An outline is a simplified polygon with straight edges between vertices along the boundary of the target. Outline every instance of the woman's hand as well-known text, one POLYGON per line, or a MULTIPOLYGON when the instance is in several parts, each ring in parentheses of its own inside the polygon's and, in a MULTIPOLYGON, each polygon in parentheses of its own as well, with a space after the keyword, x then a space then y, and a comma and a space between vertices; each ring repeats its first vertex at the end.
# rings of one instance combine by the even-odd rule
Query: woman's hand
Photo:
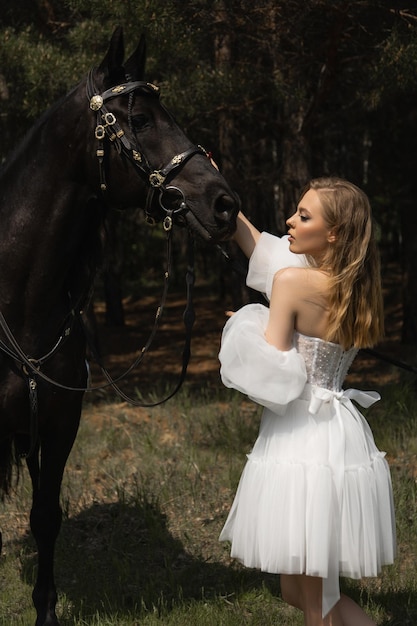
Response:
POLYGON ((237 227, 232 239, 237 243, 245 255, 250 258, 261 234, 259 230, 250 222, 242 212, 239 212, 237 219, 237 227))

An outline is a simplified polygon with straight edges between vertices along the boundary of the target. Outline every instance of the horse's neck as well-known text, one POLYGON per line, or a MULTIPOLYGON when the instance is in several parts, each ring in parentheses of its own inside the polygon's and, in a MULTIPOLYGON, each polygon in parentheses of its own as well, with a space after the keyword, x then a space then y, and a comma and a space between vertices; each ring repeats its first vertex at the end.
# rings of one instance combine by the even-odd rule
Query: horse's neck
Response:
POLYGON ((68 280, 72 276, 77 291, 77 273, 82 265, 81 255, 86 253, 85 249, 81 252, 81 242, 91 235, 92 222, 95 215, 86 208, 92 192, 83 173, 87 138, 81 135, 80 111, 66 98, 43 117, 29 133, 2 172, 0 179, 1 196, 0 201, 0 265, 9 269, 0 275, 0 310, 7 311, 14 316, 24 316, 24 311, 33 311, 39 315, 49 309, 60 308, 67 299, 68 280), (72 135, 76 128, 78 139, 72 135))
POLYGON ((92 132, 88 127, 88 118, 84 117, 86 129, 81 128, 83 119, 78 101, 72 95, 63 99, 45 114, 28 133, 4 167, 0 175, 0 182, 3 199, 0 203, 0 210, 2 215, 21 213, 23 220, 30 210, 35 211, 38 219, 45 218, 50 219, 66 207, 75 206, 87 200, 89 193, 87 181, 82 175, 82 164, 86 150, 86 143, 92 132))

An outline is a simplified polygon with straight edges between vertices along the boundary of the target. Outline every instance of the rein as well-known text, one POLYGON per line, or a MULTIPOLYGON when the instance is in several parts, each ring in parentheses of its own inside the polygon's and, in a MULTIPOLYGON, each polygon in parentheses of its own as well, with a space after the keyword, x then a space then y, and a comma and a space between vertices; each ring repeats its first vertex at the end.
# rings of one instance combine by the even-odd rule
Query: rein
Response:
POLYGON ((185 340, 182 355, 182 369, 178 380, 173 390, 162 399, 149 403, 135 400, 124 393, 117 384, 131 373, 142 361, 149 349, 156 334, 165 304, 168 292, 169 279, 171 274, 172 249, 171 238, 167 235, 167 269, 164 275, 164 286, 160 304, 157 309, 153 327, 146 342, 135 361, 125 372, 116 378, 112 378, 110 374, 102 362, 101 358, 96 349, 95 342, 80 318, 81 323, 84 330, 88 346, 95 360, 108 383, 97 387, 90 387, 84 390, 89 391, 112 387, 121 398, 133 406, 144 407, 155 407, 171 399, 179 390, 184 382, 191 353, 191 344, 192 330, 195 319, 195 315, 192 296, 194 283, 194 242, 191 233, 189 233, 188 242, 188 264, 186 274, 186 305, 183 315, 183 319, 185 330, 185 340))

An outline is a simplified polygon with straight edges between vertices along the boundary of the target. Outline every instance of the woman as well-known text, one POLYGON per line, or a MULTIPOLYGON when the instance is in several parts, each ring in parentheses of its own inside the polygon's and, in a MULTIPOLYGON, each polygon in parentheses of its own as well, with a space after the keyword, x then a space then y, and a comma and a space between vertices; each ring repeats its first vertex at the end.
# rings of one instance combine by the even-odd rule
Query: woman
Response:
POLYGON ((281 589, 284 600, 302 610, 306 626, 370 626, 375 624, 354 601, 339 592, 339 576, 358 578, 378 575, 382 565, 393 562, 395 550, 395 526, 390 475, 384 455, 376 447, 368 424, 353 404, 352 399, 367 407, 380 398, 375 392, 343 391, 341 386, 358 349, 375 344, 383 334, 383 315, 378 256, 373 233, 371 210, 366 195, 354 185, 341 179, 327 178, 312 180, 303 193, 295 214, 287 221, 288 237, 280 238, 259 231, 240 213, 235 239, 250 260, 247 284, 270 298, 270 309, 258 304, 247 305, 230 318, 224 327, 220 356, 222 380, 226 386, 237 389, 264 406, 259 435, 244 469, 233 505, 220 537, 232 543, 231 555, 249 566, 281 575, 281 589))

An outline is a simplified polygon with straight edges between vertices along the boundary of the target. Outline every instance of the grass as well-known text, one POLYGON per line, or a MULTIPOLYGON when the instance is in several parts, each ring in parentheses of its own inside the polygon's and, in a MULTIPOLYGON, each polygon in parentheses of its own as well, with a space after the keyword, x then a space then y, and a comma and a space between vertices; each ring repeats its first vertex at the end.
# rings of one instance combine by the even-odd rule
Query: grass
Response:
MULTIPOLYGON (((239 395, 226 390, 200 389, 198 395, 187 386, 178 396, 162 407, 146 410, 88 397, 79 434, 68 464, 62 491, 64 518, 56 553, 56 579, 59 592, 58 612, 62 626, 224 626, 270 626, 274 625, 295 626, 303 624, 301 613, 284 605, 279 596, 279 578, 243 568, 230 559, 228 546, 217 541, 228 510, 248 451, 256 436, 259 422, 259 409, 239 395)), ((379 447, 386 450, 391 464, 397 512, 399 555, 395 564, 385 569, 380 578, 360 582, 343 580, 342 588, 359 602, 382 626, 409 626, 417 624, 417 488, 417 401, 414 381, 406 380, 402 385, 385 389, 383 402, 367 414, 379 447)), ((33 626, 35 617, 30 596, 36 570, 36 551, 27 529, 30 500, 29 482, 25 476, 11 502, 0 507, 0 525, 3 530, 4 549, 0 570, 0 626, 33 626)))

